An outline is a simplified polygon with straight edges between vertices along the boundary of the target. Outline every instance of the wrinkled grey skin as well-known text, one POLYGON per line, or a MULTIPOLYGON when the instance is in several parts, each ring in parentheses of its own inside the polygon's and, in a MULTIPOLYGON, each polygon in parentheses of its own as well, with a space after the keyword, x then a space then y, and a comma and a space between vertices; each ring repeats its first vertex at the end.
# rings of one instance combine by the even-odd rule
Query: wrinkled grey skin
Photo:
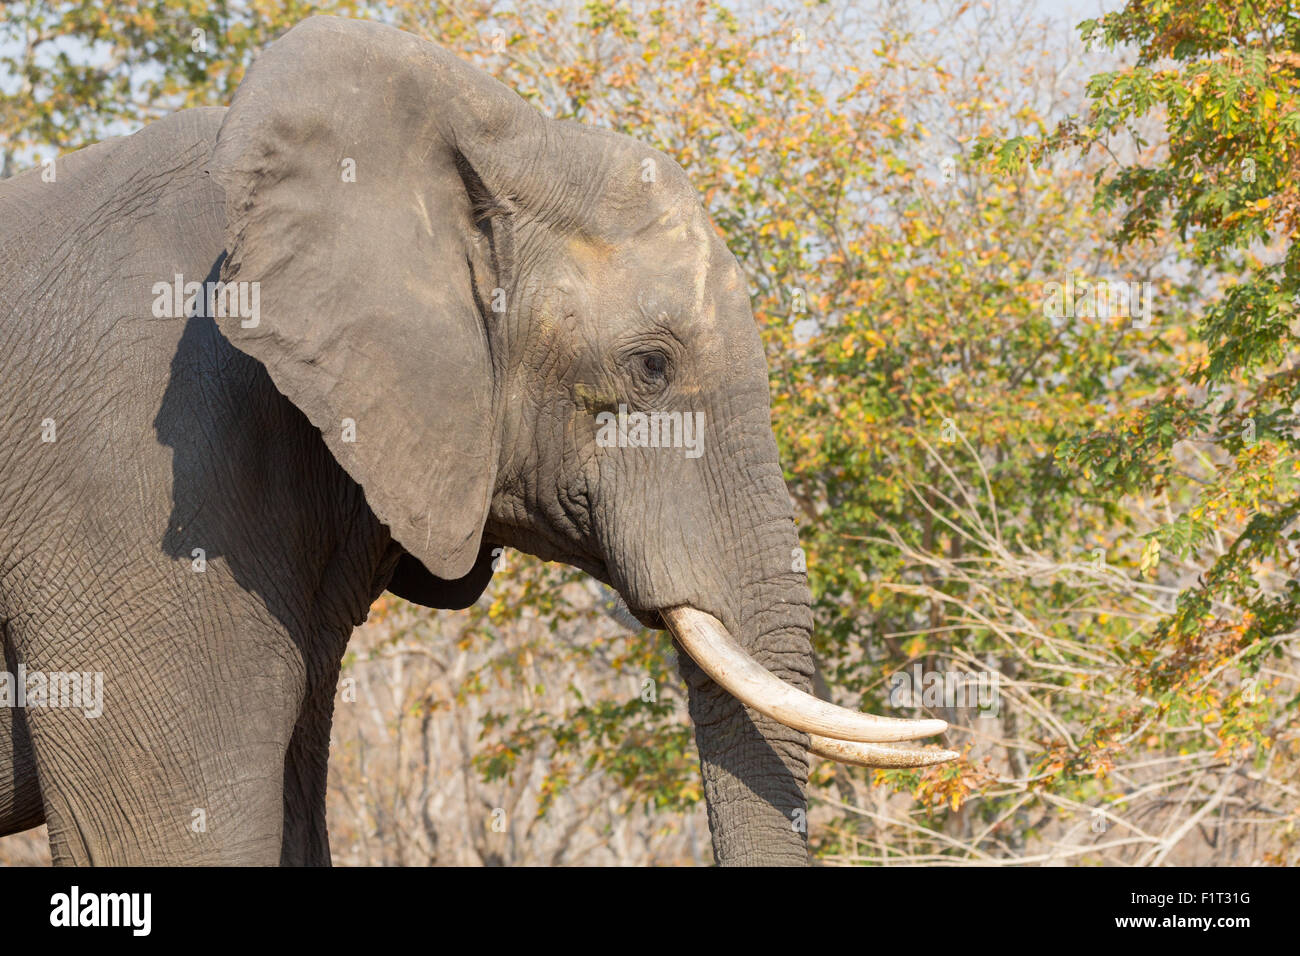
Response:
MULTIPOLYGON (((47 822, 56 863, 328 864, 324 798, 330 722, 341 657, 350 633, 385 587, 432 607, 465 607, 491 576, 491 548, 504 545, 579 567, 616 588, 642 622, 659 627, 656 610, 687 603, 716 616, 771 672, 808 691, 811 678, 809 589, 790 559, 798 543, 770 424, 766 366, 742 275, 676 163, 627 137, 545 118, 488 76, 416 37, 372 24, 314 17, 261 54, 228 109, 191 110, 59 160, 53 184, 32 171, 0 185, 0 596, 7 669, 104 671, 104 715, 94 720, 61 708, 0 709, 0 835, 47 822), (175 277, 260 283, 260 324, 245 330, 237 318, 154 318, 154 284, 175 277), (704 450, 598 447, 596 413, 616 407, 705 413, 704 450), (56 424, 56 441, 40 440, 46 418, 56 424), (193 549, 205 551, 206 571, 193 570, 193 549)), ((682 655, 717 859, 724 864, 803 864, 807 738, 740 706, 682 655)))

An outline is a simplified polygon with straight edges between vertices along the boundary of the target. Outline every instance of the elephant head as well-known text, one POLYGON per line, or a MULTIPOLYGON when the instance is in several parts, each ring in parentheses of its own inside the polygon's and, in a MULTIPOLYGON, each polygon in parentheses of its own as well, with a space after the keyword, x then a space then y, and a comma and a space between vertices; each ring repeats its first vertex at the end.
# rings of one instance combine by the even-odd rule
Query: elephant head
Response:
POLYGON ((441 580, 470 579, 488 540, 579 567, 615 588, 644 625, 670 628, 682 649, 716 855, 723 863, 803 863, 808 859, 803 815, 809 750, 867 765, 918 765, 951 756, 940 751, 897 751, 878 744, 938 733, 943 722, 893 720, 846 711, 813 697, 810 592, 794 560, 798 541, 771 427, 766 363, 741 270, 708 219, 684 173, 671 159, 625 136, 544 117, 507 88, 431 43, 381 25, 319 17, 299 25, 262 53, 237 91, 209 167, 227 194, 227 253, 222 280, 260 284, 260 321, 222 320, 229 340, 264 363, 277 387, 307 415, 409 557, 441 580))

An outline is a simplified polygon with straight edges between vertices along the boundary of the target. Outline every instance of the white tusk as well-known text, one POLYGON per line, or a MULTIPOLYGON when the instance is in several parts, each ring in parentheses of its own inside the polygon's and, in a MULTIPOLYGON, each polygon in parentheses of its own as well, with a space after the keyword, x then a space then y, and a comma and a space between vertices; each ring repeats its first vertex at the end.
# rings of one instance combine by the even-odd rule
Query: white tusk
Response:
POLYGON ((852 742, 811 734, 809 751, 818 756, 832 761, 866 767, 883 768, 904 768, 932 766, 958 758, 959 754, 949 750, 901 748, 871 743, 852 742))
POLYGON ((743 703, 757 711, 793 729, 846 741, 867 742, 887 742, 905 740, 942 733, 948 724, 940 719, 911 720, 882 717, 841 708, 806 693, 783 681, 756 662, 729 634, 716 618, 693 607, 683 606, 659 612, 683 648, 712 679, 743 703))

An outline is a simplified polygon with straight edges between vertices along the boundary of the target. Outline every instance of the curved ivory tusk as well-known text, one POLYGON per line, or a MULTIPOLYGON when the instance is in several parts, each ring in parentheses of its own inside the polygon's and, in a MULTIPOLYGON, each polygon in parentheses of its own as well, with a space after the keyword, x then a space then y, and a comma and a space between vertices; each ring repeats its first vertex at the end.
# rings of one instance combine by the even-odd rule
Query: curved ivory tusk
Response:
POLYGON ((955 759, 960 755, 952 751, 892 747, 878 744, 853 742, 811 734, 809 751, 817 756, 842 763, 875 768, 907 768, 931 766, 955 759))
POLYGON ((743 703, 793 729, 846 741, 869 742, 887 742, 905 740, 941 733, 948 727, 945 721, 936 719, 910 720, 882 717, 845 709, 814 697, 781 680, 756 662, 728 633, 716 618, 693 607, 682 606, 659 612, 662 618, 684 649, 712 679, 743 703))

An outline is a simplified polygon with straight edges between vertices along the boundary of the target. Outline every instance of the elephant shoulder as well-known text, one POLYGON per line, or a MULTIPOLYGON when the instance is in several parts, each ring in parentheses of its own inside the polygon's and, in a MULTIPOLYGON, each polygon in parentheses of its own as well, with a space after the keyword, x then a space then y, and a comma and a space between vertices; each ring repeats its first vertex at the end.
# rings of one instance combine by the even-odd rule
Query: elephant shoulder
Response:
POLYGON ((28 286, 45 282, 42 264, 53 261, 70 264, 79 258, 93 259, 97 248, 110 245, 119 261, 137 245, 153 249, 166 249, 172 236, 155 236, 161 219, 172 233, 187 233, 184 238, 192 241, 196 226, 206 218, 213 244, 219 252, 223 211, 220 190, 208 180, 205 169, 226 111, 223 107, 183 110, 150 124, 131 135, 111 138, 66 154, 0 182, 0 259, 6 263, 0 282, 5 301, 20 302, 28 286), (188 210, 186 221, 151 214, 164 209, 188 210))
POLYGON ((177 112, 147 125, 133 134, 109 138, 62 155, 51 163, 45 161, 0 182, 0 207, 20 218, 5 218, 7 230, 23 220, 25 212, 43 212, 47 218, 52 207, 65 206, 76 200, 87 198, 88 187, 106 188, 123 185, 127 180, 152 172, 162 183, 187 164, 201 171, 211 153, 227 109, 223 107, 201 107, 177 112))

